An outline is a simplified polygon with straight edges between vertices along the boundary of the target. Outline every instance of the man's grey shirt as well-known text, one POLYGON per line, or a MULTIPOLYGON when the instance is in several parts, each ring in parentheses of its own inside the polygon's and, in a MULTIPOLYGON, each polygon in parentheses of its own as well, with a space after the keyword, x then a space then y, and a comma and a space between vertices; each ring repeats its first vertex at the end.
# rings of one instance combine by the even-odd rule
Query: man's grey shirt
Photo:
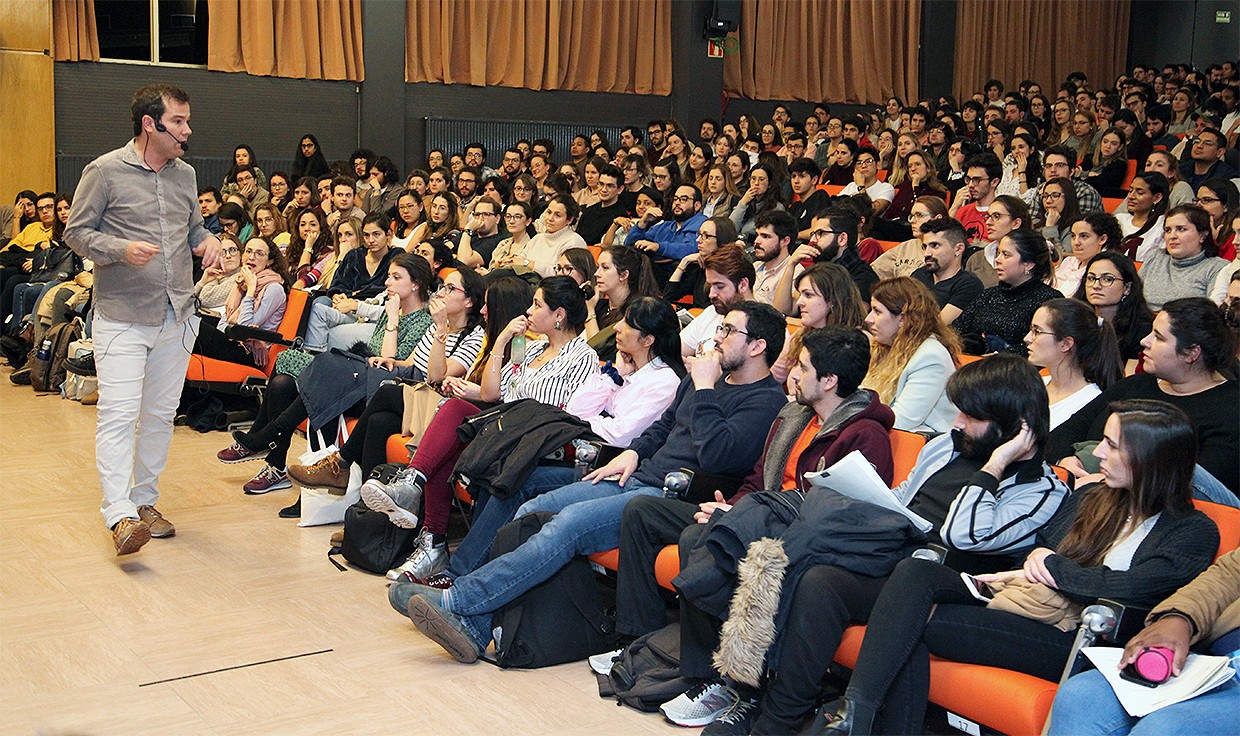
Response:
POLYGON ((213 235, 205 228, 198 206, 196 174, 192 166, 178 159, 171 160, 157 173, 147 166, 132 141, 98 158, 85 167, 75 194, 64 236, 66 242, 77 254, 94 262, 94 302, 97 313, 110 321, 146 325, 163 325, 169 303, 173 307, 178 324, 194 314, 193 267, 191 250, 213 235), (133 266, 124 259, 130 241, 145 241, 159 245, 160 251, 144 267, 133 266))

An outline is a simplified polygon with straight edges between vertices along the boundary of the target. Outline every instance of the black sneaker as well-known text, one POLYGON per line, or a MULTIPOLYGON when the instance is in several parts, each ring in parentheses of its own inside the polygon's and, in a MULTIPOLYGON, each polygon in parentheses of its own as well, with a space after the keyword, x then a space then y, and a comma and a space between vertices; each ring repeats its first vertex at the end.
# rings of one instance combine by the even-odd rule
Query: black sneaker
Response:
POLYGON ((749 736, 759 711, 759 702, 755 699, 739 698, 731 707, 702 730, 702 736, 749 736))
POLYGON ((92 352, 77 358, 68 357, 63 361, 66 371, 82 376, 96 376, 95 360, 92 352))

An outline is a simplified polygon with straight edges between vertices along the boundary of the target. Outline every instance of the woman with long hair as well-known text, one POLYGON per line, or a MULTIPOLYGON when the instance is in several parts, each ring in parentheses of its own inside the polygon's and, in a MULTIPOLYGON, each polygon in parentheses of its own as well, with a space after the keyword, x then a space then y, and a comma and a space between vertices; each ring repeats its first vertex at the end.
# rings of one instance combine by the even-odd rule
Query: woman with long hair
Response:
POLYGON ((1029 189, 1036 189, 1042 180, 1041 156, 1036 138, 1021 127, 1020 131, 1013 134, 1009 143, 1009 154, 1003 159, 1004 167, 1004 176, 996 190, 1000 194, 1024 195, 1029 189))
POLYGON ((585 334, 590 345, 603 361, 614 360, 616 352, 615 326, 632 300, 648 296, 659 297, 661 293, 651 268, 650 261, 635 249, 622 246, 609 246, 600 253, 593 279, 594 295, 586 300, 589 314, 585 324, 585 334))
MULTIPOLYGON (((310 417, 304 397, 313 391, 341 392, 342 386, 334 381, 329 385, 302 380, 278 371, 270 379, 253 426, 247 431, 233 432, 233 444, 217 453, 217 459, 227 464, 266 459, 264 466, 243 488, 247 494, 256 495, 291 486, 285 465, 286 455, 294 432, 302 421, 310 417)), ((386 296, 383 309, 364 348, 369 366, 379 369, 384 358, 403 359, 409 356, 433 322, 426 308, 434 276, 425 260, 413 254, 401 253, 391 259, 386 278, 386 296)), ((300 373, 304 378, 321 361, 348 360, 331 351, 314 357, 300 373)), ((300 514, 299 500, 283 511, 281 515, 294 518, 300 514)), ((363 410, 363 406, 353 406, 343 413, 356 416, 363 410)), ((312 430, 320 427, 312 421, 312 430)))
MULTIPOLYGON (((577 389, 598 371, 598 357, 582 337, 587 311, 583 292, 572 278, 552 275, 541 282, 526 313, 512 318, 488 346, 486 365, 479 377, 476 397, 467 382, 458 380, 444 387, 445 394, 464 393, 467 399, 454 398, 443 404, 429 424, 409 464, 410 470, 402 485, 374 483, 363 484, 362 499, 373 509, 385 512, 399 527, 416 528, 420 502, 425 506, 423 527, 411 558, 387 574, 393 581, 405 573, 421 581, 447 569, 446 530, 453 492, 449 478, 465 445, 455 432, 461 421, 480 412, 483 405, 531 399, 563 409, 577 389), (530 332, 546 338, 528 341, 523 355, 509 349, 513 340, 530 332)), ((484 507, 497 500, 489 496, 483 500, 484 507)), ((477 515, 473 524, 485 523, 477 515)))
POLYGON ((1021 198, 1009 195, 1001 195, 995 198, 986 214, 987 235, 988 240, 981 249, 966 257, 965 267, 976 276, 987 288, 998 285, 999 280, 995 267, 999 243, 1006 235, 1017 230, 1032 228, 1033 224, 1028 205, 1021 198))
POLYGON ((1181 205, 1168 211, 1165 217, 1164 228, 1165 250, 1153 252, 1144 262, 1141 273, 1145 288, 1146 300, 1152 310, 1158 311, 1166 301, 1179 298, 1209 295, 1219 271, 1227 267, 1228 262, 1217 256, 1218 251, 1212 233, 1209 215, 1200 205, 1181 205))
POLYGON ((688 170, 686 174, 686 181, 692 182, 702 193, 707 191, 707 172, 714 158, 709 148, 701 144, 695 144, 690 147, 688 162, 688 170))
POLYGON ((1052 179, 1042 186, 1040 196, 1044 213, 1041 233, 1048 242, 1054 245, 1060 254, 1072 252, 1072 228, 1082 217, 1077 199, 1075 187, 1071 179, 1063 177, 1052 179))
POLYGON ((918 136, 910 133, 899 133, 896 139, 895 153, 888 168, 889 172, 886 181, 894 187, 905 181, 908 175, 907 159, 909 155, 916 151, 922 150, 918 136))
POLYGON ((1237 249, 1235 241, 1236 235, 1232 227, 1232 222, 1240 213, 1240 192, 1231 180, 1217 178, 1207 180, 1198 187, 1195 202, 1210 215, 1211 232, 1218 249, 1218 256, 1227 261, 1235 260, 1237 249))
POLYGON ((572 228, 580 212, 578 205, 571 195, 560 194, 551 199, 544 213, 544 230, 533 236, 523 250, 525 257, 518 267, 526 271, 533 271, 545 278, 552 275, 560 254, 568 248, 586 248, 587 244, 572 228))
POLYGON ((215 265, 205 269, 201 277, 195 286, 195 296, 200 309, 216 312, 222 316, 225 305, 234 285, 234 279, 241 266, 241 253, 242 245, 236 237, 228 233, 221 233, 218 237, 221 241, 220 257, 215 265))
POLYGON ((1113 126, 1104 130, 1095 149, 1082 163, 1083 180, 1095 188, 1102 196, 1115 198, 1124 196, 1123 182, 1127 171, 1127 139, 1123 129, 1113 126))
POLYGON ((1036 548, 1029 552, 1021 569, 977 577, 998 589, 996 604, 983 605, 973 597, 958 572, 938 563, 913 558, 899 563, 871 610, 866 637, 842 704, 825 734, 921 733, 929 690, 929 658, 932 654, 952 660, 1010 669, 1053 681, 1062 673, 1076 636, 1071 622, 1084 604, 1100 598, 1119 598, 1133 605, 1152 606, 1208 567, 1218 546, 1218 529, 1210 519, 1191 505, 1191 483, 1197 444, 1190 419, 1179 410, 1158 402, 1129 401, 1118 404, 1106 424, 1105 439, 1094 452, 1102 469, 1095 482, 1066 497, 1052 519, 1038 531, 1036 548), (1016 602, 1036 597, 1055 601, 1067 622, 1058 626, 1031 618, 1016 602))
POLYGON ((286 221, 292 221, 294 210, 312 208, 318 209, 320 201, 317 189, 317 183, 312 177, 304 177, 296 179, 289 197, 289 201, 283 206, 282 213, 286 221))
POLYGON ((1125 363, 1125 372, 1129 374, 1134 372, 1142 351, 1141 342, 1150 332, 1155 317, 1145 301, 1142 282, 1134 263, 1126 256, 1114 250, 1102 250, 1088 259, 1077 289, 1073 294, 1074 298, 1088 304, 1096 317, 1111 325, 1117 337, 1121 356, 1125 363))
POLYGON ((445 191, 432 196, 428 209, 428 220, 414 229, 407 246, 409 250, 415 249, 424 242, 429 243, 433 249, 437 245, 446 245, 454 255, 461 236, 459 199, 455 193, 445 191))
POLYGON ((332 250, 333 244, 324 216, 317 207, 294 212, 289 244, 286 250, 285 255, 295 279, 301 279, 311 267, 332 250))
POLYGON ((286 222, 280 211, 279 206, 269 201, 254 206, 253 215, 256 234, 272 240, 282 252, 286 252, 291 240, 291 235, 287 230, 286 222))
POLYGON ((257 235, 246 243, 241 256, 241 265, 235 276, 225 304, 222 325, 205 323, 201 327, 194 348, 194 354, 234 363, 256 367, 266 367, 268 344, 255 340, 236 342, 224 336, 224 326, 239 325, 273 331, 279 326, 287 307, 287 291, 293 281, 282 253, 271 239, 257 235))
POLYGON ((692 296, 692 307, 704 309, 712 306, 702 261, 716 251, 720 246, 734 244, 737 239, 736 229, 729 218, 722 216, 715 216, 701 223, 696 239, 697 250, 683 257, 677 265, 665 286, 663 297, 672 303, 676 303, 686 296, 692 296))
POLYGON ((1195 104, 1193 94, 1182 87, 1173 94, 1170 101, 1171 113, 1171 121, 1166 132, 1171 135, 1183 135, 1189 133, 1193 126, 1192 114, 1195 104))
POLYGON ((316 178, 328 173, 330 168, 315 136, 311 134, 305 134, 301 138, 293 159, 293 164, 290 170, 291 176, 295 179, 306 177, 316 178))
POLYGON ((1026 350, 1022 338, 1028 332, 1033 314, 1041 304, 1063 295, 1045 282, 1052 277, 1050 255, 1044 239, 1031 229, 1012 230, 999 241, 995 263, 998 285, 988 288, 953 322, 953 327, 964 337, 967 353, 981 355, 993 352, 1012 352, 1024 357, 1026 350))
POLYGON ((1077 158, 1077 164, 1081 164, 1092 152, 1100 137, 1096 120, 1092 114, 1079 110, 1073 114, 1071 126, 1073 136, 1077 139, 1078 143, 1075 147, 1077 158))
POLYGON ((584 208, 600 201, 598 190, 598 184, 599 176, 607 164, 606 160, 597 156, 592 156, 587 159, 583 169, 583 183, 581 188, 576 192, 574 196, 580 207, 584 208))
POLYGON ((269 181, 267 176, 258 165, 252 148, 247 144, 239 144, 234 151, 234 163, 226 174, 221 187, 221 194, 226 197, 239 192, 236 182, 236 174, 242 167, 250 167, 254 175, 257 187, 261 189, 267 189, 269 181))
POLYGON ((947 381, 954 372, 961 350, 959 338, 941 319, 939 306, 933 295, 923 284, 906 276, 879 282, 871 291, 869 312, 864 322, 871 341, 870 367, 862 386, 873 389, 895 414, 894 428, 912 432, 938 434, 950 431, 957 412, 946 395, 947 381))
POLYGON ((333 278, 343 258, 351 251, 358 247, 361 241, 362 220, 352 217, 341 217, 331 228, 332 249, 322 252, 319 256, 297 279, 294 285, 299 288, 307 288, 317 286, 321 289, 330 289, 333 278))
POLYGON ((280 171, 273 171, 269 176, 268 184, 270 197, 269 202, 277 207, 277 208, 283 215, 283 210, 291 198, 291 178, 287 173, 280 171))
POLYGON ((408 251, 414 233, 427 222, 423 200, 418 195, 416 191, 406 189, 397 198, 396 215, 394 219, 395 231, 392 241, 392 247, 408 251))
POLYGON ((729 216, 737 230, 740 238, 747 242, 751 241, 757 232, 753 220, 763 212, 786 209, 781 199, 779 187, 774 169, 765 164, 758 164, 749 173, 749 186, 733 208, 729 216))
POLYGON ((784 145, 781 131, 772 123, 765 123, 760 127, 759 137, 763 151, 777 152, 784 145))
POLYGON ((1156 251, 1165 249, 1163 237, 1164 219, 1169 200, 1169 183, 1166 177, 1159 173, 1151 170, 1136 176, 1131 184, 1122 212, 1117 210, 1115 216, 1125 238, 1119 248, 1135 261, 1143 261, 1156 251))
POLYGON ((947 189, 939 180, 932 159, 924 150, 917 148, 906 155, 904 162, 904 175, 901 181, 895 185, 895 194, 891 203, 879 216, 882 220, 905 222, 909 219, 914 201, 922 197, 937 197, 946 201, 947 189))
POLYGON ((252 219, 246 209, 231 201, 222 204, 217 213, 217 218, 223 230, 232 234, 244 243, 253 236, 255 231, 252 219))
POLYGON ((1024 340, 1029 352, 1028 359, 1033 365, 1047 370, 1049 375, 1045 378, 1050 406, 1050 425, 1052 430, 1124 376, 1124 367, 1115 333, 1110 324, 1097 316, 1089 305, 1075 299, 1064 298, 1047 301, 1036 311, 1024 340))
POLYGON ((675 130, 665 136, 665 147, 663 154, 666 159, 671 159, 679 170, 679 180, 689 182, 693 181, 689 163, 690 153, 690 144, 687 136, 683 131, 675 130))
POLYGON ((834 263, 817 263, 797 276, 794 283, 795 293, 794 308, 800 321, 800 328, 786 341, 782 352, 771 368, 771 374, 779 383, 786 383, 789 374, 800 358, 803 332, 833 325, 862 328, 866 312, 860 291, 846 269, 834 263))
MULTIPOLYGON (((1180 175, 1179 167, 1180 162, 1172 152, 1159 150, 1151 153, 1146 160, 1146 172, 1154 172, 1162 174, 1168 181, 1169 192, 1167 198, 1167 209, 1191 203, 1195 196, 1192 188, 1180 175)), ((1121 204, 1121 208, 1125 207, 1127 203, 1121 204)))
POLYGON ((1066 99, 1059 99, 1052 105, 1052 114, 1048 133, 1046 137, 1047 147, 1058 146, 1063 146, 1076 150, 1079 146, 1080 140, 1074 135, 1072 125, 1072 118, 1075 111, 1071 101, 1066 99))
POLYGON ((493 254, 489 268, 492 270, 511 269, 527 260, 525 250, 535 232, 533 207, 530 203, 517 199, 504 208, 504 224, 509 236, 498 244, 493 254))
POLYGON ((682 183, 681 170, 673 158, 669 157, 658 160, 652 167, 651 172, 652 185, 661 197, 660 207, 668 214, 672 211, 672 199, 677 188, 682 183))
POLYGON ((705 186, 700 188, 703 194, 703 202, 702 214, 708 218, 715 217, 728 217, 736 201, 741 197, 733 180, 728 166, 721 164, 711 164, 705 172, 705 186))

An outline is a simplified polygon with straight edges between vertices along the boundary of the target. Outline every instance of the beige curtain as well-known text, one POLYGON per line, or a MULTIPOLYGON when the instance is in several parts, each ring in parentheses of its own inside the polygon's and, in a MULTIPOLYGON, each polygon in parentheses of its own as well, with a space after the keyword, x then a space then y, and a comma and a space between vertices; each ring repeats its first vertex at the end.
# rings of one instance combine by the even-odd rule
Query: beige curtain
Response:
POLYGON ((100 55, 94 5, 94 0, 53 0, 53 52, 55 61, 99 61, 100 55))
POLYGON ((727 95, 760 100, 785 99, 790 100, 880 103, 893 94, 907 100, 917 97, 921 1, 913 0, 743 0, 740 28, 725 44, 724 85, 727 95))
POLYGON ((1056 90, 1070 72, 1078 70, 1087 73, 1093 88, 1109 87, 1126 65, 1131 0, 958 0, 954 82, 953 86, 959 99, 967 98, 992 78, 1001 80, 1007 88, 1015 88, 1020 81, 1028 78, 1041 84, 1044 94, 1053 99, 1056 90))
POLYGON ((406 47, 406 81, 545 89, 668 95, 671 90, 671 0, 407 0, 406 47))
POLYGON ((210 70, 247 73, 260 76, 360 81, 364 79, 361 0, 208 0, 209 19, 207 66, 210 70))

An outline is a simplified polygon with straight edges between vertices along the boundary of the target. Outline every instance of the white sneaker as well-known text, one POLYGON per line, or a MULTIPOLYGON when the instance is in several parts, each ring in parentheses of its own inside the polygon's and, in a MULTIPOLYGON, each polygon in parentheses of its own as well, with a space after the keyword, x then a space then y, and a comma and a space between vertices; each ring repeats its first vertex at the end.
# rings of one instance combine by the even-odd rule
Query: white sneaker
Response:
POLYGON ((591 668, 596 674, 605 675, 609 674, 615 661, 617 660, 624 650, 618 649, 616 650, 595 655, 589 657, 588 661, 591 668))
POLYGON ((736 703, 740 698, 734 689, 719 681, 707 681, 659 707, 664 716, 677 725, 685 727, 702 727, 712 722, 736 703))

